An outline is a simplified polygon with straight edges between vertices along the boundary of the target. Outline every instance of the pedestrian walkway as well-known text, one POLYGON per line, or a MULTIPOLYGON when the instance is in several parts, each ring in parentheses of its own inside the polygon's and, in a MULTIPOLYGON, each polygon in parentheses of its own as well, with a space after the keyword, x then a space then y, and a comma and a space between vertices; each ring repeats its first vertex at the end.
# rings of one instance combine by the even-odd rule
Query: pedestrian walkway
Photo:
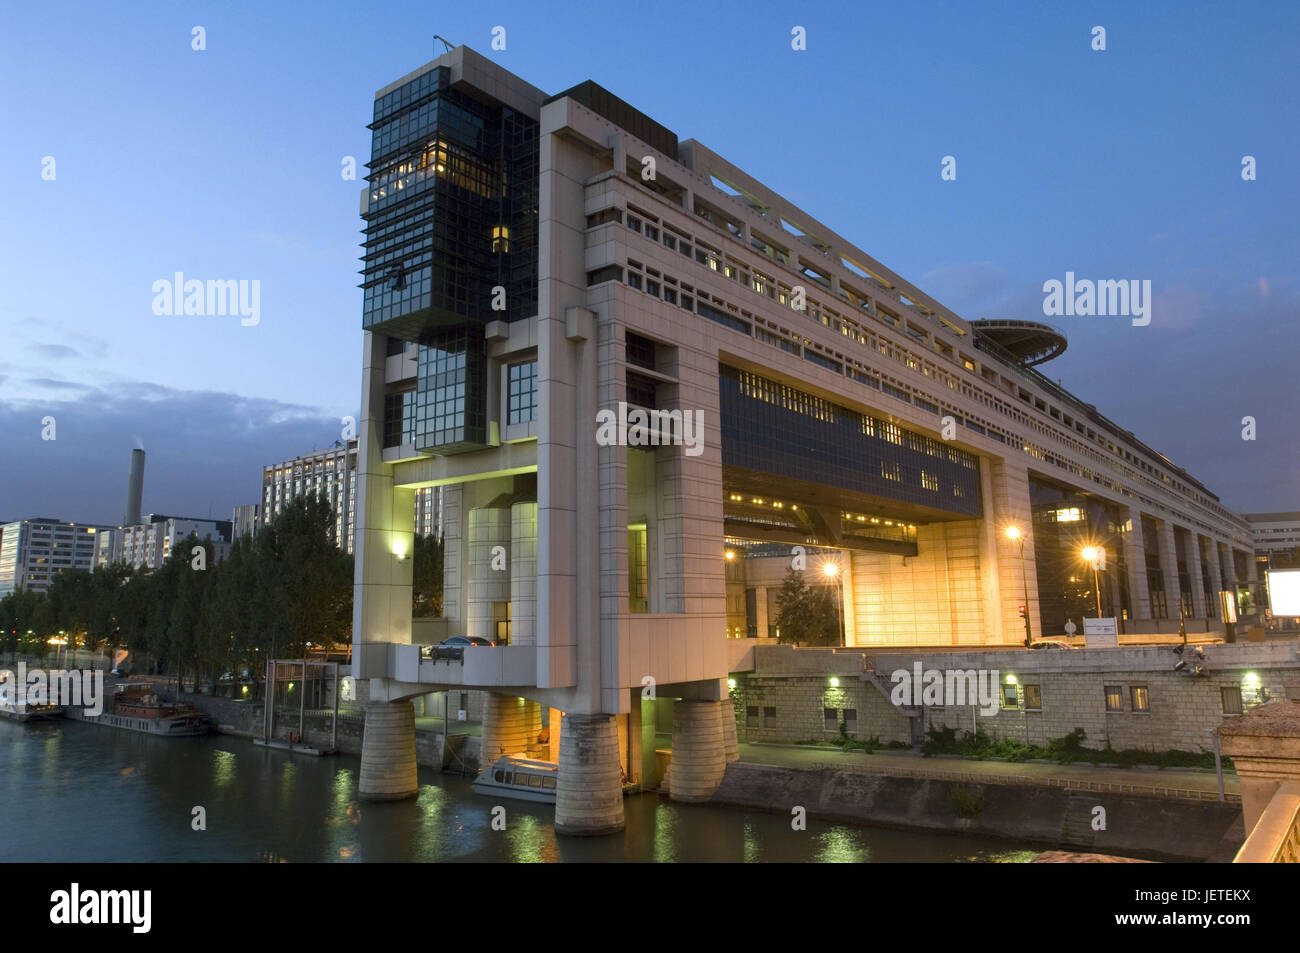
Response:
MULTIPOLYGON (((912 751, 845 752, 831 747, 746 743, 738 745, 742 762, 808 770, 832 769, 882 775, 996 783, 1012 783, 1208 800, 1218 800, 1218 782, 1214 771, 1177 768, 1122 768, 1084 764, 1052 764, 993 761, 941 756, 927 757, 912 751)), ((1225 799, 1239 801, 1239 780, 1234 773, 1224 771, 1225 799)))

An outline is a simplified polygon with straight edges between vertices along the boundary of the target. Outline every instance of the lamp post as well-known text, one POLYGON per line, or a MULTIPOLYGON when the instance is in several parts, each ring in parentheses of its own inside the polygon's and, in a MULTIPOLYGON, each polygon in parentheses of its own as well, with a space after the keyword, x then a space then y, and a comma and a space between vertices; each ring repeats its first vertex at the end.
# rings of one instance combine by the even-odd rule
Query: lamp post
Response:
POLYGON ((1030 649, 1032 642, 1031 625, 1029 615, 1029 605, 1026 564, 1024 558, 1024 537, 1019 527, 1012 525, 1006 529, 1005 534, 1008 538, 1018 543, 1020 559, 1022 567, 1022 579, 1024 590, 1024 602, 1023 615, 1025 630, 1024 646, 1030 649))
MULTIPOLYGON (((837 634, 837 639, 841 646, 845 645, 841 604, 842 594, 840 587, 836 584, 837 634)), ((840 568, 837 563, 828 562, 823 565, 823 574, 834 583, 839 583, 840 568)))
POLYGON ((1101 597, 1099 583, 1099 565, 1103 552, 1100 547, 1090 545, 1084 547, 1081 552, 1083 558, 1092 568, 1094 579, 1094 589, 1096 598, 1097 618, 1102 618, 1101 597))

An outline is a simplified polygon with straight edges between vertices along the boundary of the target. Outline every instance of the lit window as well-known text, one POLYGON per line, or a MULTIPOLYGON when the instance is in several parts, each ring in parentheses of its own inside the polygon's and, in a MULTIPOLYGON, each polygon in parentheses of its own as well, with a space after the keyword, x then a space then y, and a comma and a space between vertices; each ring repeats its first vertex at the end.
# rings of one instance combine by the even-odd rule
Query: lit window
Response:
POLYGON ((494 226, 492 230, 492 251, 495 253, 509 253, 509 228, 505 226, 494 226))
POLYGON ((1121 686, 1112 686, 1104 686, 1106 712, 1123 712, 1123 699, 1121 686))
POLYGON ((1147 687, 1143 686, 1131 686, 1131 700, 1133 712, 1150 712, 1149 693, 1147 687))

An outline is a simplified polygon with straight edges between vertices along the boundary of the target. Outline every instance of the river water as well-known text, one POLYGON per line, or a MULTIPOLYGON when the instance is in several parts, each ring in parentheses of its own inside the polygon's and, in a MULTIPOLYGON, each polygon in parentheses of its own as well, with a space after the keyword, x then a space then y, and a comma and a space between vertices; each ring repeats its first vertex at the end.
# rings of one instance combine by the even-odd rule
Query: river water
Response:
POLYGON ((587 861, 903 862, 1026 861, 1037 852, 987 838, 904 832, 809 821, 807 831, 794 831, 784 816, 675 804, 650 793, 629 797, 625 803, 627 827, 622 834, 598 838, 556 837, 551 806, 476 796, 467 779, 420 768, 418 798, 398 803, 359 802, 357 795, 358 758, 345 755, 315 758, 262 749, 238 737, 162 738, 79 723, 16 724, 0 721, 0 860, 85 862, 216 861, 257 862, 392 861, 587 861), (506 831, 492 830, 492 808, 499 803, 506 808, 506 831), (206 831, 192 830, 193 808, 206 810, 206 831))

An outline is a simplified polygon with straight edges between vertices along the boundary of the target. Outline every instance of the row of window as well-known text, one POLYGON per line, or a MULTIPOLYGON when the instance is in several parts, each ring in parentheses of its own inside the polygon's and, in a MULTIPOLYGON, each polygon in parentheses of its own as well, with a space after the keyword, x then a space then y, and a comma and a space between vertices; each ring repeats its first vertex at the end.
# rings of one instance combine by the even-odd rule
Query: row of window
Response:
MULTIPOLYGON (((1039 422, 1030 419, 1002 402, 957 381, 928 363, 921 364, 904 350, 894 348, 866 333, 855 323, 809 298, 805 310, 810 316, 860 342, 874 344, 880 351, 929 376, 938 376, 950 387, 992 406, 1025 425, 1068 444, 1075 451, 1096 459, 1113 469, 1124 472, 1125 468, 1117 462, 1039 422)), ((629 228, 654 240, 662 240, 665 245, 691 255, 690 247, 682 248, 682 239, 695 240, 694 257, 708 267, 752 287, 757 292, 786 302, 788 289, 770 277, 749 268, 747 264, 721 252, 663 221, 663 232, 650 223, 659 221, 653 216, 630 205, 627 220, 629 228)), ((966 425, 971 429, 1011 445, 1019 445, 1036 458, 1052 463, 1124 495, 1135 496, 1158 509, 1162 505, 1139 494, 1135 494, 1096 473, 1063 460, 1004 431, 1000 434, 989 422, 967 421, 966 425)), ((1109 441, 1102 435, 1065 415, 1064 422, 1140 468, 1126 473, 1130 478, 1162 488, 1161 484, 1143 475, 1141 469, 1160 476, 1165 486, 1174 487, 1220 515, 1225 515, 1227 511, 1180 482, 1174 480, 1109 441)), ((904 321, 883 306, 876 305, 877 315, 883 322, 902 329, 914 340, 929 342, 927 332, 904 321)), ((622 221, 622 212, 610 207, 588 218, 589 228, 610 221, 622 221)), ((842 287, 840 294, 870 314, 870 303, 842 287)), ((903 392, 890 389, 891 395, 916 403, 936 413, 941 411, 929 401, 912 400, 903 392)), ((1004 376, 1002 383, 1027 402, 1032 400, 1031 395, 1004 376)), ((1034 404, 1058 421, 1063 419, 1061 413, 1038 399, 1034 404)), ((957 362, 952 348, 935 339, 936 350, 957 362)), ((808 358, 841 373, 837 363, 817 355, 808 358)), ((979 372, 973 360, 961 354, 961 363, 968 371, 979 372)), ((998 384, 998 375, 985 367, 982 376, 998 384)), ((769 343, 777 343, 782 340, 766 333, 757 336, 769 343)), ((795 353, 797 347, 782 342, 777 345, 795 353)), ((761 252, 765 250, 761 243, 755 243, 761 252)), ((926 309, 918 308, 929 316, 926 309)))
MULTIPOLYGON (((1105 685, 1104 690, 1105 711, 1109 713, 1151 713, 1151 701, 1148 687, 1144 685, 1129 685, 1127 693, 1128 707, 1125 706, 1125 688, 1120 685, 1105 685)), ((1001 709, 1009 710, 1039 711, 1043 709, 1041 686, 1034 684, 1003 684, 1001 688, 1001 709)), ((856 709, 840 709, 825 707, 823 711, 825 730, 838 731, 842 727, 850 733, 856 730, 856 709)), ((762 707, 756 706, 746 706, 746 727, 777 728, 777 711, 775 706, 762 707)), ((1243 696, 1240 686, 1221 686, 1221 710, 1224 715, 1238 715, 1243 713, 1243 696)), ((1261 692, 1261 696, 1266 698, 1268 694, 1261 692)))

